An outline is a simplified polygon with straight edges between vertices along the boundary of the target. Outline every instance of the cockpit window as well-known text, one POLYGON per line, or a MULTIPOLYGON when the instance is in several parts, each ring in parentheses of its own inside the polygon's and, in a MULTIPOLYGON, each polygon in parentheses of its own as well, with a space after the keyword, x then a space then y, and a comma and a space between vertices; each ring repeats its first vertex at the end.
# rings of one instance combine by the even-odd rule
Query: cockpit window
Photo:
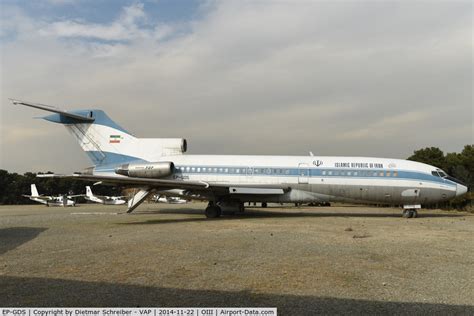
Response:
POLYGON ((438 172, 439 176, 445 178, 443 177, 447 177, 447 175, 443 170, 439 169, 435 170, 438 172))
POLYGON ((431 172, 433 176, 440 177, 440 176, 437 171, 433 171, 431 172))

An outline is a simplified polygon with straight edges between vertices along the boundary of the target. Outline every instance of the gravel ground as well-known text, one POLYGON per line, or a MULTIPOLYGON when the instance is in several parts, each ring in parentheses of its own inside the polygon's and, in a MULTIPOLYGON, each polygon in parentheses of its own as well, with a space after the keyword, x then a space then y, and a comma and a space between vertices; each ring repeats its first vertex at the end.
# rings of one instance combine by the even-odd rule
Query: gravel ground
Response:
POLYGON ((423 209, 418 219, 402 219, 400 209, 357 206, 339 206, 318 208, 290 207, 249 208, 244 215, 227 216, 214 220, 206 220, 203 214, 204 203, 191 203, 186 205, 144 204, 131 215, 122 214, 124 206, 81 205, 74 208, 49 208, 41 206, 0 206, 0 306, 258 306, 277 307, 280 314, 303 315, 317 313, 344 314, 386 313, 409 314, 474 314, 474 214, 423 209))

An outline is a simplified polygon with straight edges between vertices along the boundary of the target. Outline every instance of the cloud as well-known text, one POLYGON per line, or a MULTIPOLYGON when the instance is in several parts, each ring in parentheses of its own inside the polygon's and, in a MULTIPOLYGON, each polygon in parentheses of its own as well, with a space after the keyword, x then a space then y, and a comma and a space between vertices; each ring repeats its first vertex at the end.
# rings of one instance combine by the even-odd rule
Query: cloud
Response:
MULTIPOLYGON (((67 109, 100 107, 127 129, 142 137, 187 137, 191 153, 305 154, 310 150, 319 155, 353 155, 406 157, 415 149, 425 146, 438 146, 447 151, 460 150, 463 145, 472 141, 472 12, 470 3, 380 2, 318 2, 310 3, 213 1, 203 3, 196 18, 188 21, 162 23, 144 4, 138 3, 122 8, 121 13, 107 22, 93 23, 83 16, 73 19, 35 18, 18 7, 8 7, 8 20, 2 26, 2 37, 9 38, 2 43, 2 95, 61 106, 67 109)), ((30 145, 46 162, 32 164, 16 146, 2 138, 0 146, 8 156, 2 159, 0 167, 16 170, 32 170, 49 162, 59 172, 73 171, 89 163, 71 139, 56 125, 40 121, 29 121, 38 111, 14 107, 1 98, 2 124, 12 130, 21 129, 25 122, 46 134, 41 146, 30 145), (50 149, 64 142, 68 149, 61 159, 50 149)), ((29 139, 25 136, 22 143, 27 146, 29 139)))
POLYGON ((48 36, 60 38, 76 38, 92 39, 106 41, 128 41, 141 39, 154 40, 159 40, 167 36, 172 30, 170 26, 166 25, 156 24, 152 28, 147 23, 147 16, 144 11, 144 5, 141 3, 136 3, 123 8, 121 15, 114 21, 108 24, 90 23, 83 21, 69 20, 53 22, 40 29, 38 33, 42 36, 48 36))

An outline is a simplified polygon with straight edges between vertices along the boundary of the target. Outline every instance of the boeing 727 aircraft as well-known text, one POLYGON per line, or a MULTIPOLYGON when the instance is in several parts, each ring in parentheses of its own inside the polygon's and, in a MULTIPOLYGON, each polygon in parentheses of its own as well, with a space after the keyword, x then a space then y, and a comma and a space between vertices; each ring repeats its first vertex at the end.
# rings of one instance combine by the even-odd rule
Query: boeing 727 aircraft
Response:
POLYGON ((29 199, 39 203, 45 204, 47 206, 64 206, 62 207, 71 206, 75 206, 75 201, 68 199, 75 196, 59 195, 61 196, 49 196, 41 195, 39 194, 35 184, 31 184, 31 195, 22 195, 25 197, 29 198, 29 199))
POLYGON ((128 202, 128 213, 138 207, 152 191, 162 194, 168 190, 181 190, 183 197, 210 201, 204 213, 210 218, 220 217, 222 210, 244 210, 244 202, 302 203, 335 201, 403 205, 403 217, 416 217, 420 205, 446 201, 467 192, 467 187, 458 180, 449 176, 441 169, 426 164, 405 160, 367 157, 285 156, 201 155, 186 155, 187 143, 185 139, 156 138, 137 138, 114 122, 101 109, 66 111, 50 106, 16 100, 11 100, 14 104, 27 106, 55 113, 43 118, 48 121, 63 124, 79 143, 94 165, 82 171, 66 176, 86 180, 138 188, 137 192, 128 202))
POLYGON ((94 195, 90 187, 91 186, 86 186, 86 194, 84 197, 85 199, 93 202, 102 204, 107 205, 121 205, 126 203, 123 196, 110 196, 94 195))

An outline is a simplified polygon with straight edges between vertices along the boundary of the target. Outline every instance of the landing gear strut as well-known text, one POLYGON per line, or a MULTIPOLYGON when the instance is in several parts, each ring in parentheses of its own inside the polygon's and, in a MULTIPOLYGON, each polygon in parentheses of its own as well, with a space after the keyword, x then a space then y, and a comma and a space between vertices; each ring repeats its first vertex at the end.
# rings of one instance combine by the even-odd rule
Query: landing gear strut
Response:
POLYGON ((402 215, 405 218, 414 218, 418 217, 418 214, 416 209, 404 209, 402 215))
POLYGON ((205 214, 207 218, 216 218, 221 216, 222 212, 221 208, 213 203, 210 202, 208 206, 207 206, 205 210, 205 214))

